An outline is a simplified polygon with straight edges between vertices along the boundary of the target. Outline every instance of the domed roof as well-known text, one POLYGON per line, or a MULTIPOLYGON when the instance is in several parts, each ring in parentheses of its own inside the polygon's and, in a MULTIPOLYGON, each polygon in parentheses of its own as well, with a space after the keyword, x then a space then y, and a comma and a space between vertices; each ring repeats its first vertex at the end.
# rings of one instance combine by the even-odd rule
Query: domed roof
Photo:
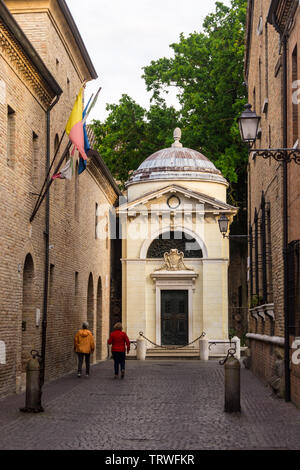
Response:
POLYGON ((133 172, 126 186, 136 183, 157 180, 191 180, 214 181, 227 183, 221 173, 209 159, 202 154, 194 150, 188 148, 184 148, 180 142, 181 135, 181 131, 178 127, 174 132, 174 137, 175 141, 171 147, 158 151, 151 155, 141 164, 137 170, 133 172))

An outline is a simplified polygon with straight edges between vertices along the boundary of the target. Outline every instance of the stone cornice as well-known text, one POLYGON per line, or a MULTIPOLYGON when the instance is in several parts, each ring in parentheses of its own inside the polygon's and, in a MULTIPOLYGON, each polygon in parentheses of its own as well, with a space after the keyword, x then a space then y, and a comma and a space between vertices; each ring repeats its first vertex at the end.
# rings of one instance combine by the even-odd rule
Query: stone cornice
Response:
POLYGON ((16 72, 29 87, 39 99, 42 104, 47 109, 55 96, 55 94, 46 83, 37 69, 32 63, 10 31, 0 18, 0 49, 3 55, 12 66, 16 72))
POLYGON ((97 73, 94 67, 87 50, 65 0, 46 0, 26 2, 25 0, 8 0, 8 6, 11 12, 16 18, 18 14, 39 13, 43 13, 47 14, 52 24, 64 46, 67 53, 73 65, 80 80, 83 82, 84 80, 89 81, 97 78, 97 73))
POLYGON ((89 151, 89 157, 87 165, 87 171, 93 178, 96 183, 103 192, 107 200, 112 204, 116 203, 119 195, 115 187, 111 183, 104 173, 98 160, 95 156, 93 151, 89 151))

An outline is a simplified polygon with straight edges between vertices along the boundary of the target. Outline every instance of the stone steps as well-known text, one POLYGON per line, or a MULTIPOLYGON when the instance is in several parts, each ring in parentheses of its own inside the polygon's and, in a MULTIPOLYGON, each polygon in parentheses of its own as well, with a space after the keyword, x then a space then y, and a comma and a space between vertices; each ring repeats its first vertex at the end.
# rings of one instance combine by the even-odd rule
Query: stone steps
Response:
MULTIPOLYGON (((168 348, 148 348, 146 355, 146 360, 161 359, 184 359, 199 360, 200 353, 199 348, 184 348, 178 349, 168 348)), ((214 353, 210 352, 209 357, 210 360, 223 359, 227 354, 219 353, 214 353)), ((136 359, 136 355, 134 350, 134 354, 132 351, 131 355, 127 356, 127 359, 136 359)), ((244 349, 248 348, 241 348, 241 356, 244 356, 244 349)))
POLYGON ((149 348, 151 349, 147 349, 146 359, 165 359, 169 358, 176 359, 199 359, 199 349, 193 348, 187 348, 175 349, 169 348, 171 349, 149 348))

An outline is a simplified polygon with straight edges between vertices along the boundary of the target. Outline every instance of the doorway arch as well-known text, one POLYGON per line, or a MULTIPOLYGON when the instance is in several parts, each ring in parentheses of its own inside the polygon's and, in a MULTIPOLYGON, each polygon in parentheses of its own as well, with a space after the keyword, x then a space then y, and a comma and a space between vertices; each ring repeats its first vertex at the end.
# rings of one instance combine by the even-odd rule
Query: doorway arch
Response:
POLYGON ((87 320, 89 324, 89 329, 94 335, 94 292, 93 277, 92 273, 90 273, 88 282, 87 299, 87 320))
POLYGON ((99 277, 98 281, 97 290, 96 311, 96 359, 101 361, 102 357, 102 323, 103 319, 102 314, 102 284, 101 277, 99 277))
POLYGON ((22 334, 22 341, 21 360, 22 374, 26 374, 26 365, 31 356, 30 354, 31 350, 35 348, 35 303, 34 280, 34 263, 30 252, 25 259, 23 272, 22 307, 22 322, 21 326, 22 334))

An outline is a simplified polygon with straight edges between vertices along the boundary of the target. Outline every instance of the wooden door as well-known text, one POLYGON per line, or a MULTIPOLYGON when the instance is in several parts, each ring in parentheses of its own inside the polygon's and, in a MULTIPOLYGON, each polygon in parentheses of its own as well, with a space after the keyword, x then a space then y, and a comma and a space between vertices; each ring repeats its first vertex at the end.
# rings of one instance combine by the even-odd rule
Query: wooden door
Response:
POLYGON ((161 290, 161 335, 162 345, 184 345, 188 343, 188 290, 161 290))

